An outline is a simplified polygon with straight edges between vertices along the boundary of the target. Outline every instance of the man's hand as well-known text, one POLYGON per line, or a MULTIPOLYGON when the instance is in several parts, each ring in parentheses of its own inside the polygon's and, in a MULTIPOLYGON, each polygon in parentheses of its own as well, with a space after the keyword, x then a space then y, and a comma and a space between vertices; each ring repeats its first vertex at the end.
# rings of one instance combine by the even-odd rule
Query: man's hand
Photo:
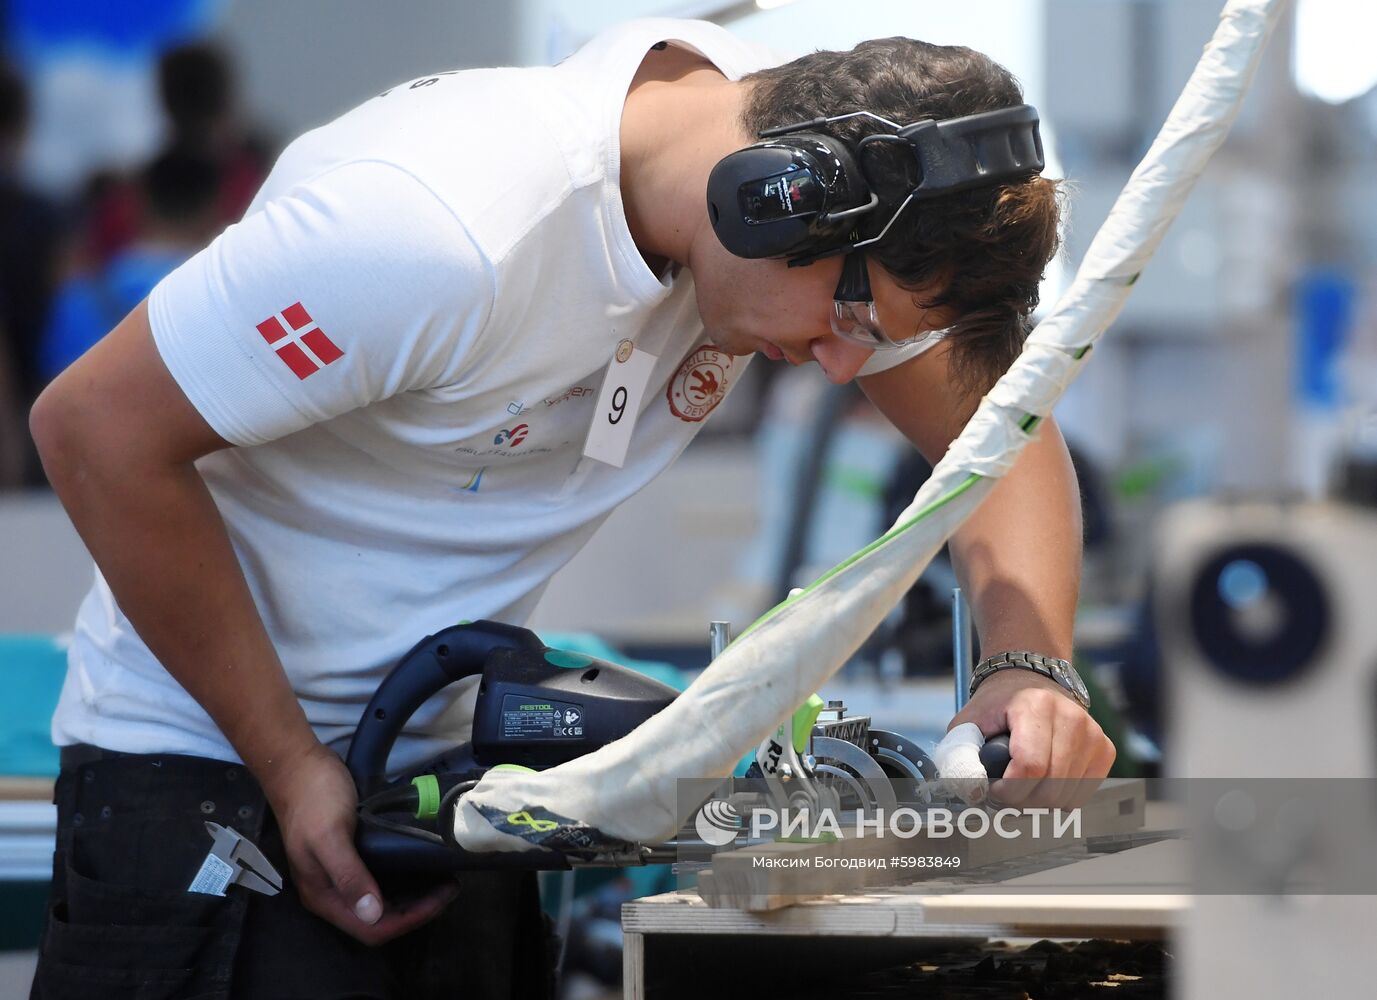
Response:
POLYGON ((966 707, 952 719, 949 729, 966 722, 975 722, 987 738, 1005 731, 1010 733, 1010 763, 1003 778, 990 786, 990 797, 1008 805, 1073 808, 1086 802, 1110 770, 1117 754, 1114 746, 1091 716, 1054 681, 1031 671, 1011 669, 999 671, 984 680, 966 707))
POLYGON ((380 889, 357 853, 353 841, 356 822, 357 798, 353 781, 342 760, 328 748, 319 745, 284 769, 264 788, 281 829, 296 890, 306 908, 365 944, 378 945, 412 930, 434 918, 456 897, 459 888, 451 881, 420 898, 400 905, 385 905, 380 889))

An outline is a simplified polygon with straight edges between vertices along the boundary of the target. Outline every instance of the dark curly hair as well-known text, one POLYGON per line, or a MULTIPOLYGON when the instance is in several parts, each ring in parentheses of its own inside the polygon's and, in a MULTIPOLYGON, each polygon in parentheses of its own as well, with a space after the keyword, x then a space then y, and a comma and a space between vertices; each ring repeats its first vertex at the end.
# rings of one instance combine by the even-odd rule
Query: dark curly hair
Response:
MULTIPOLYGON (((942 289, 920 302, 925 307, 954 306, 964 316, 949 339, 953 377, 965 393, 983 394, 1014 360, 1031 328, 1031 315, 1039 300, 1038 285, 1059 244, 1061 197, 1058 181, 1035 175, 1024 180, 961 192, 909 205, 884 240, 865 252, 908 290, 942 289)), ((865 110, 902 124, 927 118, 943 120, 1022 104, 1022 87, 1007 70, 975 50, 897 37, 867 41, 846 52, 819 51, 742 78, 749 87, 740 122, 752 136, 771 126, 865 110)), ((884 154, 890 144, 882 144, 880 155, 866 159, 866 170, 882 193, 905 191, 914 185, 912 158, 884 154)), ((829 133, 853 143, 868 134, 888 130, 867 118, 855 118, 827 127, 829 133)), ((885 220, 870 222, 872 236, 885 220)))

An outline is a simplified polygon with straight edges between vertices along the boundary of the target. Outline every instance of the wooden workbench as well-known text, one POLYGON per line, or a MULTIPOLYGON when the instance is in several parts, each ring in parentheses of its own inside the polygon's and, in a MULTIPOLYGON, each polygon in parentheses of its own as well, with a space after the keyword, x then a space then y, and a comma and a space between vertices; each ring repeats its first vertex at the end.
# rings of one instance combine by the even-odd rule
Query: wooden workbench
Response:
POLYGON ((748 988, 799 988, 790 975, 807 977, 822 968, 834 972, 908 962, 925 947, 960 939, 1055 938, 1158 939, 1175 926, 1187 907, 1184 845, 1177 839, 1159 839, 1161 832, 1146 832, 1111 853, 1098 853, 1082 844, 920 884, 874 887, 857 894, 828 896, 767 913, 708 907, 692 888, 626 903, 621 914, 624 937, 624 997, 635 1000, 682 995, 685 981, 698 982, 701 996, 728 994, 712 991, 712 980, 725 977, 743 996, 748 988))

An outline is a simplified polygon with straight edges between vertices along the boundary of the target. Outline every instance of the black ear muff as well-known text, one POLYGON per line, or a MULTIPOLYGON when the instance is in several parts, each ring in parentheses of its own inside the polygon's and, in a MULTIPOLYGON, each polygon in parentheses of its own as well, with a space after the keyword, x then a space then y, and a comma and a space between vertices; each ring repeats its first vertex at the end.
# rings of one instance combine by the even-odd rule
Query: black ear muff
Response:
POLYGON ((856 224, 854 215, 877 205, 848 147, 839 140, 817 133, 797 133, 776 139, 769 139, 728 155, 713 168, 707 186, 708 216, 716 234, 726 250, 737 256, 752 259, 788 256, 823 248, 833 242, 842 243, 856 224))
POLYGON ((866 110, 772 127, 761 132, 762 140, 719 161, 710 174, 707 191, 709 219, 721 243, 730 253, 743 258, 788 257, 790 266, 805 265, 823 257, 855 251, 881 241, 910 204, 972 188, 998 185, 1041 172, 1044 165, 1037 111, 1027 104, 940 121, 925 119, 904 126, 866 110), (862 116, 893 131, 871 133, 852 146, 815 130, 862 116), (873 158, 898 156, 897 170, 879 170, 881 176, 898 172, 903 191, 874 191, 863 166, 874 165, 873 158))

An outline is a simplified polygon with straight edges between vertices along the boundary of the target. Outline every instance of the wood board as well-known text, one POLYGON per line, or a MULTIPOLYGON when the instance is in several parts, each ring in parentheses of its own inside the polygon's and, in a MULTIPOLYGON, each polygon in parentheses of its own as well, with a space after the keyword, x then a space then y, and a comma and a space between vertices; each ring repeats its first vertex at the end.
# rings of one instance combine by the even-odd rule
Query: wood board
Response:
MULTIPOLYGON (((1110 861, 1065 849, 1008 863, 1011 876, 996 883, 945 882, 881 887, 805 900, 787 908, 757 912, 708 906, 692 888, 625 903, 621 919, 624 932, 646 934, 736 934, 778 936, 948 936, 970 933, 978 936, 1027 935, 1033 926, 1020 918, 1036 914, 1039 926, 1055 926, 1067 936, 1095 936, 1114 929, 1162 930, 1173 926, 1190 902, 1174 885, 1164 883, 1162 892, 1125 893, 1053 892, 1056 883, 1090 880, 1062 874, 1069 869, 1110 861)), ((1139 868, 1162 847, 1155 843, 1119 851, 1117 865, 1139 868)))
POLYGON ((657 943, 651 966, 672 971, 693 964, 684 950, 690 940, 755 938, 764 955, 791 962, 794 955, 815 954, 825 938, 849 950, 847 939, 892 942, 891 948, 907 941, 1044 937, 1156 940, 1184 922, 1193 901, 1164 880, 1162 892, 1120 893, 1056 892, 1060 886, 1088 886, 1118 870, 1143 871, 1153 855, 1169 855, 1180 846, 1172 841, 1155 841, 1107 855, 1087 855, 1082 844, 1003 862, 1008 877, 972 888, 953 879, 903 886, 888 886, 806 900, 771 912, 709 907, 694 890, 682 890, 627 903, 623 908, 625 997, 643 1000, 648 940, 657 943))

